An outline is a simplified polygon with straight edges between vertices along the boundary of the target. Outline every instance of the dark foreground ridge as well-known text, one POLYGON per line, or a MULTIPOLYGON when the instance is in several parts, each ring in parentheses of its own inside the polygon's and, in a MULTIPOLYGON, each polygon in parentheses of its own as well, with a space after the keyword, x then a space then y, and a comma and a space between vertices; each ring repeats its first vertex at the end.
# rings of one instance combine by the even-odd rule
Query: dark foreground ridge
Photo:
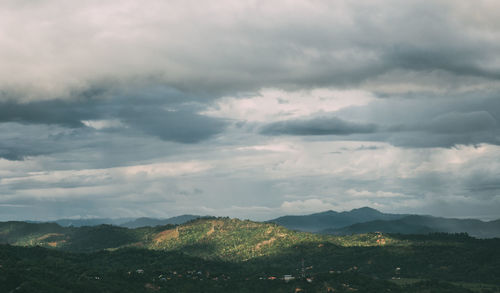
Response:
POLYGON ((225 218, 202 218, 180 225, 171 225, 130 229, 108 225, 89 227, 62 227, 56 224, 39 224, 20 222, 0 222, 0 274, 1 292, 354 292, 432 292, 486 292, 497 292, 500 285, 500 239, 477 239, 464 234, 435 233, 427 235, 408 235, 377 233, 343 236, 322 235, 293 231, 272 223, 262 223, 225 218))

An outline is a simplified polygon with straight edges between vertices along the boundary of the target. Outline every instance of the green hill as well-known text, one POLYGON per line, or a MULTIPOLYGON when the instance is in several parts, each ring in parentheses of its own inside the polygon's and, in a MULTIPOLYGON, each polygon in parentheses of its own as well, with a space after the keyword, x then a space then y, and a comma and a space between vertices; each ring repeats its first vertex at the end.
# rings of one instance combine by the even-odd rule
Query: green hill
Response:
MULTIPOLYGON (((173 251, 180 250, 187 254, 207 258, 227 260, 247 260, 252 258, 279 254, 286 249, 299 245, 320 245, 329 244, 341 246, 367 246, 378 245, 375 235, 364 235, 340 237, 322 235, 293 231, 273 223, 263 223, 226 218, 201 218, 179 225, 171 225, 130 229, 108 225, 104 225, 88 227, 62 227, 56 224, 29 224, 21 222, 8 222, 0 223, 0 243, 4 243, 21 246, 39 246, 77 252, 86 252, 127 247, 136 247, 157 250, 173 251)), ((387 243, 392 243, 396 241, 389 237, 385 237, 387 243)))
POLYGON ((91 227, 62 227, 56 224, 31 224, 20 222, 0 222, 0 242, 14 245, 0 245, 0 281, 13 289, 22 286, 20 292, 168 292, 172 290, 180 292, 241 292, 240 288, 249 288, 249 292, 289 292, 301 287, 309 292, 326 292, 326 288, 334 288, 336 292, 349 292, 355 289, 361 292, 420 292, 433 288, 440 292, 473 292, 453 282, 479 283, 484 289, 487 284, 500 285, 498 277, 500 273, 500 239, 476 239, 464 234, 403 235, 376 233, 343 236, 323 235, 294 231, 272 223, 262 223, 225 218, 201 218, 183 224, 131 229, 107 225, 91 227), (269 277, 278 277, 290 274, 298 279, 290 283, 281 280, 271 281, 269 277), (398 284, 387 281, 393 278, 414 281, 398 284), (311 284, 301 274, 314 279, 311 284))

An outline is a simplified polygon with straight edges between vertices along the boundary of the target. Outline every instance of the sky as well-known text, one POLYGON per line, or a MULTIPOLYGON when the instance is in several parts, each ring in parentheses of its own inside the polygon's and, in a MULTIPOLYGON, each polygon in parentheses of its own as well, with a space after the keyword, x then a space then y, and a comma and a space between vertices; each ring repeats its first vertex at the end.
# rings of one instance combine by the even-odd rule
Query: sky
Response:
POLYGON ((373 0, 367 1, 279 0, 203 1, 181 0, 120 1, 6 0, 0 1, 0 220, 112 217, 169 217, 187 213, 265 220, 288 214, 305 214, 329 210, 343 211, 366 206, 393 213, 413 213, 462 218, 500 219, 500 3, 495 0, 439 0, 427 1, 373 0))

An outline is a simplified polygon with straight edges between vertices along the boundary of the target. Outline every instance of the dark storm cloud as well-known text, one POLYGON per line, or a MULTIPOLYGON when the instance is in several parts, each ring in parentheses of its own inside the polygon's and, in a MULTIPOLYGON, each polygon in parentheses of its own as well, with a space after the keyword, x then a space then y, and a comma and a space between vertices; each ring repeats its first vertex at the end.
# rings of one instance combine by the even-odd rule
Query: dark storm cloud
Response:
POLYGON ((29 145, 22 146, 16 145, 10 143, 0 142, 0 157, 9 160, 22 160, 26 157, 31 156, 36 156, 50 154, 56 151, 53 148, 49 150, 40 149, 39 144, 36 148, 29 145))
POLYGON ((156 109, 149 109, 144 113, 139 112, 135 109, 127 109, 121 112, 121 117, 126 124, 132 125, 148 134, 156 136, 163 140, 185 143, 196 143, 209 138, 216 134, 220 133, 225 127, 225 122, 219 119, 212 118, 194 113, 189 111, 182 111, 172 110, 168 111, 156 109))
POLYGON ((270 135, 346 135, 361 133, 372 133, 376 131, 377 127, 373 124, 364 124, 345 121, 335 117, 319 117, 308 119, 283 121, 275 122, 264 126, 260 131, 261 134, 270 135))
POLYGON ((429 129, 427 131, 438 133, 466 133, 488 131, 492 131, 499 128, 498 122, 488 111, 479 111, 475 112, 458 113, 456 112, 442 114, 434 118, 428 123, 424 123, 423 128, 429 129))
POLYGON ((437 42, 426 47, 415 45, 411 46, 403 45, 395 45, 386 49, 382 54, 383 63, 389 68, 429 72, 439 70, 445 71, 456 75, 460 75, 481 77, 491 79, 500 79, 500 69, 487 66, 488 63, 495 51, 499 49, 497 46, 488 46, 479 48, 473 45, 472 40, 463 40, 463 43, 446 44, 437 42))
POLYGON ((475 196, 494 197, 500 194, 500 172, 497 170, 478 170, 469 176, 466 177, 463 184, 464 184, 466 190, 470 191, 475 196))
POLYGON ((460 145, 477 145, 483 143, 500 145, 500 101, 495 94, 482 95, 475 92, 460 96, 423 96, 419 98, 393 97, 386 99, 377 99, 367 105, 347 108, 328 114, 335 117, 329 117, 321 116, 313 118, 294 119, 276 122, 264 125, 259 132, 266 135, 286 135, 307 136, 338 135, 343 137, 331 139, 386 142, 396 146, 414 148, 420 148, 439 147, 448 148, 460 145), (359 123, 348 122, 349 118, 359 123))
POLYGON ((429 119, 422 112, 422 122, 399 127, 389 128, 396 130, 388 140, 393 144, 397 146, 412 147, 452 147, 458 145, 475 145, 485 143, 500 145, 500 123, 490 112, 483 110, 484 111, 462 112, 446 112, 429 119))
POLYGON ((484 143, 500 145, 500 131, 492 133, 457 134, 443 134, 439 135, 431 133, 421 132, 403 132, 387 135, 380 139, 374 139, 374 140, 387 142, 395 146, 409 148, 450 148, 462 145, 478 145, 484 143))
POLYGON ((227 124, 221 119, 204 116, 196 113, 204 106, 192 99, 188 99, 175 91, 166 89, 142 89, 141 92, 122 93, 103 97, 82 97, 72 100, 61 100, 35 101, 22 103, 9 100, 0 103, 0 124, 4 132, 0 145, 0 157, 12 160, 18 160, 28 156, 50 154, 66 150, 59 141, 73 140, 81 142, 80 146, 103 148, 102 142, 97 143, 93 138, 105 133, 117 136, 142 134, 156 137, 162 140, 183 143, 196 143, 207 139, 221 132, 227 124), (86 121, 110 121, 118 121, 108 126, 106 124, 96 129, 92 128, 92 124, 86 121), (51 127, 58 130, 51 134, 51 127))
POLYGON ((98 117, 93 108, 89 103, 83 103, 76 101, 63 101, 59 100, 45 101, 39 101, 27 103, 19 103, 11 100, 9 101, 0 102, 0 123, 5 122, 15 122, 31 124, 56 124, 69 127, 81 127, 85 125, 80 120, 94 119, 98 117))
POLYGON ((74 134, 74 129, 70 128, 63 128, 56 126, 29 124, 24 124, 8 122, 6 123, 0 123, 0 158, 4 158, 10 160, 22 160, 26 157, 31 156, 47 155, 64 151, 67 149, 71 149, 70 144, 65 143, 62 137, 72 140, 82 140, 85 136, 81 134, 74 134))
POLYGON ((387 127, 386 132, 386 140, 395 146, 410 147, 443 147, 447 148, 459 145, 475 145, 485 143, 500 145, 500 124, 490 112, 486 111, 476 111, 472 112, 446 112, 431 118, 426 117, 425 113, 421 113, 423 122, 412 123, 387 127))

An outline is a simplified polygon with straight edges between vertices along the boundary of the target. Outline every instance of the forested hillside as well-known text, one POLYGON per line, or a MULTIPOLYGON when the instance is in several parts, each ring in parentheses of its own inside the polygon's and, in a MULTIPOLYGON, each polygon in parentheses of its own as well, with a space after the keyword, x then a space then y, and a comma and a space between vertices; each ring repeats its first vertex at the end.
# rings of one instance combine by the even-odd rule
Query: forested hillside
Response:
POLYGON ((293 231, 272 223, 262 223, 225 218, 202 218, 184 224, 133 229, 104 225, 93 227, 62 227, 56 224, 36 224, 20 222, 0 222, 0 267, 0 279, 9 291, 19 288, 16 292, 142 292, 168 292, 174 288, 180 292, 252 292, 289 292, 298 288, 311 292, 326 292, 332 288, 341 293, 356 290, 362 292, 424 292, 429 288, 440 288, 438 292, 472 292, 478 288, 485 292, 494 292, 500 284, 500 239, 476 239, 464 234, 448 234, 410 235, 375 233, 344 236, 332 236, 293 231), (289 275, 292 279, 285 281, 284 275, 289 275))

